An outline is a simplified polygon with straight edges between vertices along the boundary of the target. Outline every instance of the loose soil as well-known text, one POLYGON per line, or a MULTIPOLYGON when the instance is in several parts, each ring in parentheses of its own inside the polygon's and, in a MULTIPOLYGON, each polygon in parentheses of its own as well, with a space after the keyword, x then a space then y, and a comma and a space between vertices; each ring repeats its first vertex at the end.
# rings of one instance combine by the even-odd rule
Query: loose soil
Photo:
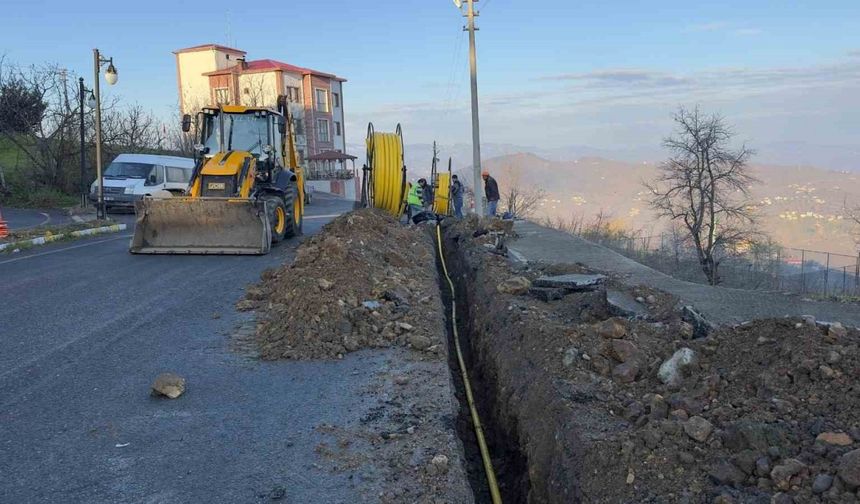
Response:
POLYGON ((649 310, 647 321, 613 318, 603 290, 569 294, 559 301, 543 302, 525 294, 504 294, 496 287, 515 275, 533 279, 545 273, 589 272, 577 265, 534 265, 517 268, 495 251, 496 236, 474 232, 483 226, 473 219, 445 225, 447 260, 463 290, 473 373, 479 375, 487 422, 502 431, 495 436, 517 444, 513 449, 526 461, 525 469, 504 474, 504 483, 523 492, 512 492, 506 502, 595 502, 618 503, 649 502, 728 503, 857 502, 860 455, 860 360, 858 331, 797 319, 762 320, 714 331, 705 338, 693 339, 693 328, 679 318, 673 297, 641 286, 632 290, 610 280, 610 288, 625 289, 649 310), (657 377, 661 365, 681 348, 693 350, 694 362, 682 368, 677 381, 665 384, 657 377))
POLYGON ((320 233, 306 241, 298 248, 296 262, 263 272, 262 283, 248 288, 246 298, 237 305, 240 310, 256 309, 259 317, 257 332, 261 358, 269 360, 279 359, 336 358, 362 348, 381 348, 395 346, 410 346, 441 358, 444 351, 444 328, 431 238, 425 229, 403 227, 394 219, 381 211, 368 209, 345 214, 326 225, 320 233))
POLYGON ((359 352, 350 358, 363 359, 361 353, 381 353, 385 358, 381 367, 360 371, 371 373, 371 385, 359 393, 367 397, 366 408, 346 417, 341 425, 320 424, 316 430, 327 439, 316 447, 320 467, 336 473, 348 473, 363 502, 399 503, 472 503, 473 498, 466 474, 463 447, 457 435, 456 424, 459 409, 447 363, 446 327, 435 262, 434 243, 428 227, 405 227, 382 211, 366 209, 341 215, 299 246, 295 262, 264 272, 261 283, 249 287, 238 309, 256 311, 256 326, 237 335, 236 350, 246 349, 251 339, 261 359, 335 359, 359 352))

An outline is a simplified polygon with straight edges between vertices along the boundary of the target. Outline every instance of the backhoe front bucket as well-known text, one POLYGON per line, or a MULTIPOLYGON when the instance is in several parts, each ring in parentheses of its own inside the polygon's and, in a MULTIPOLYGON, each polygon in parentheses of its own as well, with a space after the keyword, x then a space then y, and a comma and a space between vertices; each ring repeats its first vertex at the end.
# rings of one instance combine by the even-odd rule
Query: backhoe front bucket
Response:
POLYGON ((269 253, 271 245, 271 229, 264 203, 249 199, 189 197, 174 197, 170 198, 145 198, 135 203, 136 221, 134 235, 129 249, 131 253, 152 254, 242 254, 257 255, 269 253))

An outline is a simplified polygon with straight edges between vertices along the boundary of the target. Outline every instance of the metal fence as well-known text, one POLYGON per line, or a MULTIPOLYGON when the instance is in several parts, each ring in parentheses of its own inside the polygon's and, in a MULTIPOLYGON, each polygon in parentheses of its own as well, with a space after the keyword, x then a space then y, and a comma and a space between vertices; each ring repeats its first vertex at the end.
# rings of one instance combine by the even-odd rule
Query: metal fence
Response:
MULTIPOLYGON (((854 256, 829 252, 775 246, 750 250, 729 255, 724 258, 718 270, 722 286, 750 289, 775 290, 830 297, 860 297, 860 254, 854 256)), ((609 237, 586 234, 582 236, 665 273, 689 281, 706 283, 706 278, 700 267, 694 250, 678 243, 670 234, 640 237, 609 237)))

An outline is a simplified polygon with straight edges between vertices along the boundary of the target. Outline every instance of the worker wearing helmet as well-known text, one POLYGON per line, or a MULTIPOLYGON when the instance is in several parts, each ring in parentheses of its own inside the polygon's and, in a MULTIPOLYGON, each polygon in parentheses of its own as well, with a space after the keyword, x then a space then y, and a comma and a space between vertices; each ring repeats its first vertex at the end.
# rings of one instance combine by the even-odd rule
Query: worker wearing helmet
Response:
POLYGON ((424 193, 427 183, 426 179, 420 178, 416 184, 412 184, 407 195, 407 204, 409 208, 409 217, 410 219, 423 211, 423 206, 424 202, 423 199, 424 193))
POLYGON ((487 170, 482 171, 482 175, 485 185, 485 193, 487 204, 486 215, 491 217, 496 216, 497 207, 500 196, 498 186, 496 180, 491 176, 487 170))

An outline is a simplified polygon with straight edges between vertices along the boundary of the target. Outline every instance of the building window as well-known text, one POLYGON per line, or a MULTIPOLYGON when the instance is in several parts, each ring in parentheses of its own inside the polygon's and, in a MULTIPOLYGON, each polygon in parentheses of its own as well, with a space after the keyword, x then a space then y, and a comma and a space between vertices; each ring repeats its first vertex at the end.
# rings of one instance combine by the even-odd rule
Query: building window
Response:
POLYGON ((335 128, 335 132, 336 136, 341 136, 341 123, 336 121, 334 122, 335 128))
POLYGON ((298 149, 298 159, 301 163, 302 162, 305 160, 305 153, 303 149, 298 149))
POLYGON ((340 97, 338 93, 332 93, 332 97, 333 105, 334 108, 339 108, 340 106, 340 97))
POLYGON ((292 103, 300 103, 300 91, 298 87, 288 86, 286 88, 286 93, 288 101, 292 103))
POLYGON ((329 112, 328 95, 328 91, 324 89, 317 88, 315 91, 315 96, 316 110, 324 112, 329 112))
POLYGON ((303 122, 301 119, 297 118, 293 118, 293 127, 295 135, 304 135, 304 129, 303 122))
POLYGON ((317 119, 317 137, 320 142, 330 142, 329 121, 325 119, 317 119))
POLYGON ((217 105, 226 104, 230 104, 230 92, 229 88, 215 88, 214 92, 215 94, 215 101, 217 105))

